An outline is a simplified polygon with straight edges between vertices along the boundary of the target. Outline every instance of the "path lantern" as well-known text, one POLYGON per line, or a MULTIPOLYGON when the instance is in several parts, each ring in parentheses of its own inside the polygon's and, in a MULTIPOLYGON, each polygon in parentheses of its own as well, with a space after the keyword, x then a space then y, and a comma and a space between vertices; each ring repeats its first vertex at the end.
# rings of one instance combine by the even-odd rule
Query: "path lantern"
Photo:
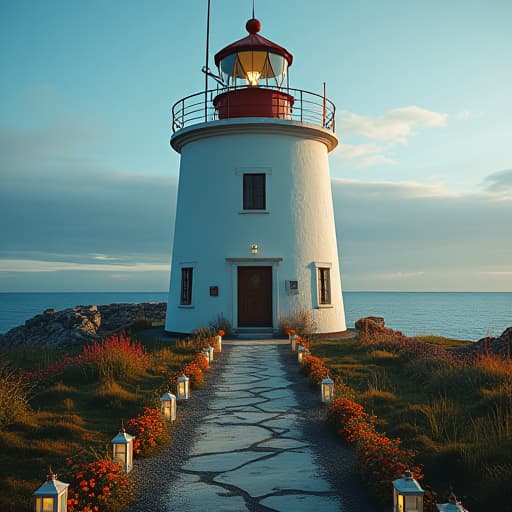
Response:
POLYGON ((216 347, 217 345, 217 350, 218 352, 222 352, 222 337, 223 336, 219 335, 217 337, 216 347))
POLYGON ((209 362, 211 365, 214 361, 214 350, 213 346, 209 345, 208 345, 207 350, 208 352, 209 362))
POLYGON ((300 363, 301 365, 303 360, 305 355, 309 354, 309 350, 308 349, 301 345, 299 345, 297 353, 298 353, 298 357, 297 358, 299 363, 300 363))
POLYGON ((35 491, 33 495, 35 498, 35 512, 67 512, 67 506, 68 490, 69 484, 57 480, 57 475, 50 469, 45 482, 35 491))
POLYGON ((161 397, 161 413, 163 417, 172 421, 176 421, 176 396, 169 392, 165 392, 161 397))
POLYGON ((328 403, 332 401, 334 393, 334 384, 333 380, 328 377, 325 377, 321 382, 321 399, 322 403, 328 403))
POLYGON ((461 501, 458 500, 453 492, 449 496, 448 502, 444 504, 438 504, 436 505, 439 512, 468 512, 466 508, 463 507, 461 501))
POLYGON ((406 470, 400 478, 393 481, 393 501, 394 505, 393 512, 423 512, 424 509, 423 502, 424 491, 419 484, 413 477, 411 471, 406 470))
POLYGON ((210 356, 209 351, 207 347, 205 347, 201 352, 202 356, 205 358, 206 362, 207 369, 210 365, 210 356))
POLYGON ((123 426, 122 427, 119 432, 111 441, 113 449, 113 460, 121 465, 125 473, 129 473, 133 468, 133 442, 135 437, 127 433, 123 426))
POLYGON ((190 394, 189 379, 186 375, 182 374, 177 380, 177 395, 176 393, 177 400, 187 400, 190 398, 190 394))

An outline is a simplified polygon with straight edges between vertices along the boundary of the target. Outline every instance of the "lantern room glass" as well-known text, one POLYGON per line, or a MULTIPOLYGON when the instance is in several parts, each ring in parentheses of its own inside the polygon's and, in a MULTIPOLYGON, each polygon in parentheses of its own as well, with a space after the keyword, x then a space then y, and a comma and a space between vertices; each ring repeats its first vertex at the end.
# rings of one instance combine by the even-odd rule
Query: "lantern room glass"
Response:
POLYGON ((235 87, 243 85, 254 86, 259 86, 264 79, 266 86, 274 86, 281 88, 287 76, 288 63, 285 57, 277 54, 262 50, 250 50, 246 51, 241 51, 228 55, 219 62, 219 71, 224 83, 229 87, 235 87))

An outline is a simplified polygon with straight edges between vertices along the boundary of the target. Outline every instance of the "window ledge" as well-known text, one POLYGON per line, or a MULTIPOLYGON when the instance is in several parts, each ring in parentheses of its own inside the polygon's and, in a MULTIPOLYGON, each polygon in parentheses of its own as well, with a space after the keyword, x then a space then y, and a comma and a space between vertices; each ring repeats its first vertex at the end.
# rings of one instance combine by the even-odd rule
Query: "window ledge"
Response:
POLYGON ((334 305, 332 304, 318 304, 317 307, 317 309, 325 309, 334 308, 334 305))
POLYGON ((183 309, 193 309, 196 307, 193 305, 178 305, 178 308, 183 309))
POLYGON ((254 209, 256 210, 243 210, 239 211, 239 214, 270 214, 270 211, 268 210, 260 210, 254 209))

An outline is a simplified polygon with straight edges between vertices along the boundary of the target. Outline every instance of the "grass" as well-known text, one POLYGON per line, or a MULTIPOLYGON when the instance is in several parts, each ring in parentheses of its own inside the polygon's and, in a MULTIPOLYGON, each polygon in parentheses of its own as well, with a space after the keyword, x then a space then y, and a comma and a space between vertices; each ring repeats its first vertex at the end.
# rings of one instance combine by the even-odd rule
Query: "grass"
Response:
POLYGON ((13 411, 0 426, 0 511, 5 512, 19 512, 32 509, 31 494, 43 481, 49 465, 58 473, 65 468, 65 459, 83 451, 93 450, 99 454, 108 452, 110 441, 121 427, 121 421, 139 415, 143 405, 159 406, 159 388, 164 382, 167 375, 183 367, 197 353, 197 346, 193 343, 177 345, 146 336, 142 338, 139 356, 125 345, 125 350, 111 349, 99 362, 89 359, 67 366, 54 377, 45 377, 30 389, 15 379, 16 375, 10 368, 18 368, 33 372, 57 363, 65 357, 80 357, 81 350, 76 348, 68 351, 44 349, 39 351, 32 349, 7 351, 2 353, 4 373, 0 373, 0 398, 4 392, 6 405, 10 395, 6 391, 5 381, 13 384, 8 390, 19 398, 13 411))
POLYGON ((364 405, 367 412, 377 416, 379 425, 388 435, 402 438, 405 446, 419 451, 418 462, 424 464, 425 482, 442 494, 453 484, 456 493, 464 498, 464 504, 473 511, 497 509, 508 500, 506 493, 512 484, 512 362, 491 356, 483 356, 472 360, 454 355, 454 350, 471 342, 433 336, 421 336, 409 343, 387 336, 385 340, 374 339, 364 342, 358 339, 332 340, 314 340, 312 348, 314 355, 322 358, 333 371, 336 380, 340 379, 345 385, 343 395, 347 395, 347 385, 356 401, 364 405))

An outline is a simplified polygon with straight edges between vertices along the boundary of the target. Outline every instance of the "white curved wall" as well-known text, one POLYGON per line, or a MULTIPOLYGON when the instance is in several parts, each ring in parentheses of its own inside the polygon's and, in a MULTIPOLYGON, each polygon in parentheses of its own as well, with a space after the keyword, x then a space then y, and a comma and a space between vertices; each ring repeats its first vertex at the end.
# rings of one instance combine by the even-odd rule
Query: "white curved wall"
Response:
MULTIPOLYGON (((271 134, 245 126, 241 133, 211 130, 214 123, 204 124, 204 137, 200 127, 181 149, 181 159, 170 288, 166 324, 166 331, 186 333, 209 323, 220 313, 237 328, 236 265, 274 266, 273 328, 278 329, 279 317, 291 316, 298 310, 309 310, 314 317, 318 332, 338 332, 346 329, 343 305, 329 171, 327 145, 320 140, 311 137, 311 124, 307 130, 296 129, 292 135, 286 128, 278 129, 285 122, 281 120, 274 125, 271 134), (242 213, 242 177, 245 171, 267 173, 267 213, 242 213), (315 263, 329 264, 331 271, 331 306, 318 307, 315 263), (179 306, 182 265, 194 267, 192 307, 179 306), (285 286, 285 280, 298 280, 298 294, 290 296, 285 286), (219 286, 219 297, 209 297, 209 286, 219 286), (252 255, 250 248, 254 242, 260 247, 257 255, 252 255)), ((239 126, 244 121, 232 120, 239 126)), ((225 126, 231 121, 217 122, 225 126)))

